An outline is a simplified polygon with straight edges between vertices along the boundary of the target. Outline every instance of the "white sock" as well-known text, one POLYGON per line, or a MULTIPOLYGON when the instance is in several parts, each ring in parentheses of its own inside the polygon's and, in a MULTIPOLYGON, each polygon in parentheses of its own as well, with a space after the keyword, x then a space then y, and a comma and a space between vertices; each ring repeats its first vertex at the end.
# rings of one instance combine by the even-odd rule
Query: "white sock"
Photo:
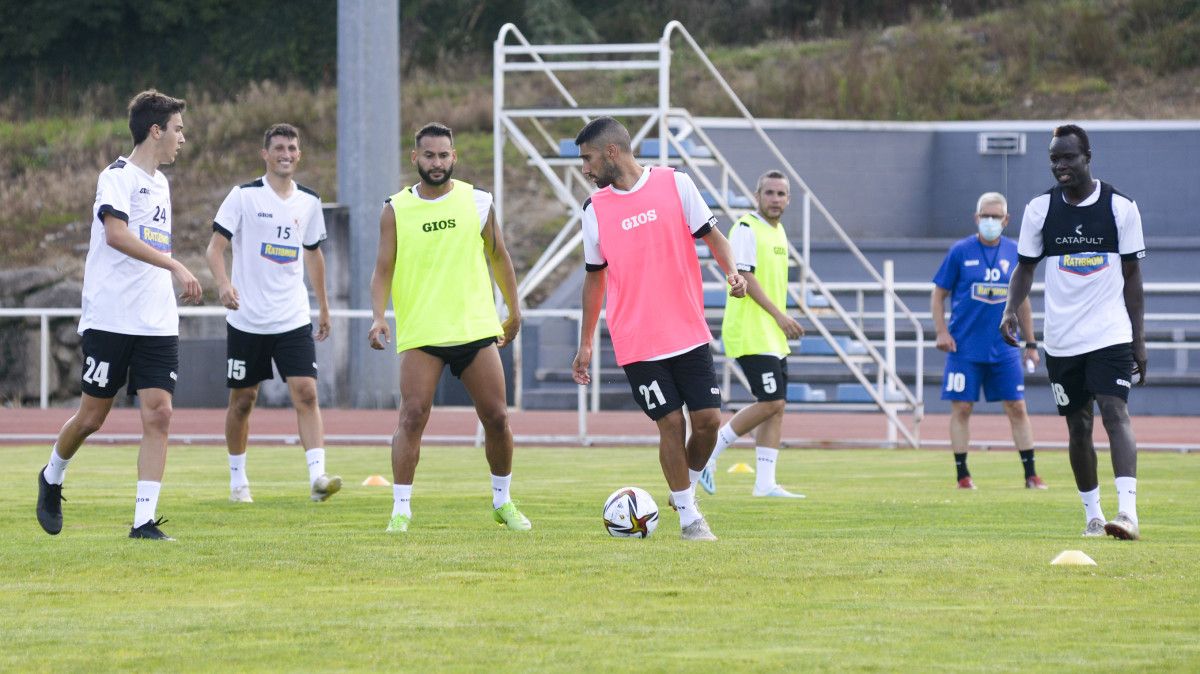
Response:
POLYGON ((1079 492, 1082 501, 1085 509, 1085 519, 1090 522, 1093 519, 1099 518, 1103 521, 1107 521, 1104 516, 1100 504, 1100 491, 1098 487, 1088 492, 1079 492))
POLYGON ((693 494, 696 485, 701 475, 702 471, 692 470, 689 466, 688 472, 689 476, 689 480, 693 494))
POLYGON ((1136 510, 1136 477, 1116 477, 1114 481, 1116 488, 1118 500, 1118 511, 1126 513, 1136 524, 1138 520, 1136 510))
POLYGON ((694 494, 690 488, 679 492, 671 492, 671 501, 680 518, 680 523, 681 529, 702 518, 702 517, 695 503, 694 494))
POLYGON ((245 473, 246 455, 245 453, 238 455, 228 455, 230 474, 230 489, 232 490, 244 486, 248 486, 248 478, 245 473))
POLYGON ((135 528, 155 519, 156 509, 161 487, 161 482, 138 480, 137 485, 137 491, 133 524, 135 528))
POLYGON ((505 476, 501 476, 491 475, 491 479, 493 498, 493 508, 499 508, 510 500, 510 487, 512 474, 505 476))
POLYGON ((759 491, 766 491, 771 489, 776 486, 776 464, 779 450, 765 447, 757 447, 756 452, 757 464, 755 484, 755 489, 759 491))
POLYGON ((722 426, 718 431, 716 444, 713 452, 708 462, 708 465, 715 468, 717 459, 722 452, 736 441, 739 437, 733 430, 730 422, 722 426))
POLYGON ((53 448, 47 464, 43 472, 44 477, 47 483, 62 485, 65 479, 65 472, 68 466, 70 460, 61 458, 57 452, 57 443, 53 448))
POLYGON ((326 473, 325 466, 325 450, 322 448, 314 448, 306 451, 305 455, 308 467, 310 484, 314 483, 318 477, 326 473))
POLYGON ((402 514, 411 518, 411 503, 412 485, 393 484, 394 505, 393 506, 392 517, 402 514))

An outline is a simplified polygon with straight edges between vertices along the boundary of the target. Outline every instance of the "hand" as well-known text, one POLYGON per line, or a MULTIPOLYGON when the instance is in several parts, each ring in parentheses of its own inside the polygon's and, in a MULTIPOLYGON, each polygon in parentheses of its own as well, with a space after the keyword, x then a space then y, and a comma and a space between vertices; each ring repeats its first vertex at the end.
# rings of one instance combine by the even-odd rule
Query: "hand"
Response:
POLYGON ((957 349, 956 340, 947 332, 938 332, 936 339, 936 348, 941 351, 949 353, 954 353, 957 349))
POLYGON ((1018 325, 1018 315, 1014 312, 1005 312, 999 328, 1001 335, 1005 342, 1011 346, 1019 346, 1017 335, 1019 330, 1018 325))
POLYGON ((730 287, 730 292, 731 296, 739 298, 745 297, 747 284, 744 277, 735 272, 727 276, 727 282, 730 287))
POLYGON ((502 324, 503 333, 497 341, 497 346, 501 348, 506 346, 512 342, 520 329, 521 317, 519 313, 511 313, 502 324))
POLYGON ((1024 359, 1032 361, 1035 368, 1041 363, 1041 358, 1039 349, 1035 348, 1027 348, 1023 350, 1024 359))
POLYGON ((591 381, 589 368, 592 357, 592 347, 581 345, 573 361, 573 378, 576 383, 582 385, 588 385, 591 381))
POLYGON ((385 345, 390 344, 390 331, 386 319, 375 319, 369 331, 368 337, 371 348, 377 350, 385 350, 385 345))
POLYGON ((319 342, 325 340, 329 335, 331 331, 331 321, 327 307, 319 310, 317 331, 314 336, 315 340, 319 342))
POLYGON ((785 314, 783 314, 775 318, 777 324, 784 333, 788 339, 797 339, 805 334, 803 327, 795 320, 785 314))
POLYGON ((1144 386, 1146 382, 1146 373, 1148 356, 1144 338, 1134 340, 1132 349, 1134 361, 1134 374, 1140 375, 1134 385, 1140 386, 1144 386))
POLYGON ((199 304, 202 299, 202 288, 199 282, 184 265, 181 263, 176 266, 172 272, 172 276, 182 289, 178 297, 181 300, 186 304, 199 304))
POLYGON ((237 310, 239 307, 239 295, 236 289, 230 284, 226 284, 221 287, 219 291, 219 299, 224 307, 231 310, 237 310))

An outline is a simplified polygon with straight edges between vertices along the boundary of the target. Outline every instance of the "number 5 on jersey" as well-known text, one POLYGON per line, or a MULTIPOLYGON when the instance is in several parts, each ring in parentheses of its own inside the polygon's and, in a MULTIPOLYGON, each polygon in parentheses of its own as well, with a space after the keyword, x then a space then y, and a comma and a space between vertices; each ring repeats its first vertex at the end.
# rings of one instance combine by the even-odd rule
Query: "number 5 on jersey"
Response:
POLYGON ((246 375, 245 361, 243 360, 227 359, 227 378, 234 380, 243 380, 246 375))

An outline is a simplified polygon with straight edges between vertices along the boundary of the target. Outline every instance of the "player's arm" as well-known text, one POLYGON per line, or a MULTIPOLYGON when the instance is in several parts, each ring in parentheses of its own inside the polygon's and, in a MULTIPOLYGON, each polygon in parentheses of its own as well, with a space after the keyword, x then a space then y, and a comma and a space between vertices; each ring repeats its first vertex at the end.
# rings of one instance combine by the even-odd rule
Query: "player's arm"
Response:
POLYGON ((368 337, 372 349, 383 350, 386 344, 390 343, 389 330, 385 315, 390 293, 390 288, 396 262, 396 233, 395 214, 390 204, 385 204, 380 219, 380 233, 376 264, 371 281, 371 298, 373 321, 368 337))
POLYGON ((1136 384, 1140 386, 1145 384, 1148 355, 1145 341, 1144 326, 1144 289, 1139 259, 1122 260, 1122 271, 1124 279, 1124 288, 1123 292, 1126 308, 1132 328, 1132 346, 1135 365, 1135 372, 1140 375, 1136 384))
POLYGON ((945 316, 945 303, 950 291, 935 284, 931 294, 931 313, 936 335, 936 349, 953 354, 957 349, 956 341, 949 332, 945 316))
POLYGON ((753 272, 739 272, 745 282, 746 288, 746 295, 754 301, 775 320, 780 329, 784 332, 788 339, 797 339, 804 335, 804 329, 796 320, 787 315, 785 311, 775 305, 767 295, 757 280, 753 272))
MULTIPOLYGON (((1017 339, 1017 332, 1020 321, 1018 314, 1019 307, 1028 302, 1029 294, 1031 290, 1037 262, 1021 258, 1010 278, 1007 302, 999 328, 1004 341, 1012 346, 1019 346, 1017 339)), ((1029 329, 1032 330, 1032 322, 1029 329)))
POLYGON ((712 254, 714 259, 726 275, 726 280, 730 288, 730 294, 735 297, 744 297, 746 293, 746 280, 736 268, 731 247, 727 238, 715 227, 711 227, 707 233, 702 237, 712 254))
POLYGON ((494 208, 489 210, 487 221, 483 229, 482 234, 493 275, 506 303, 508 314, 502 325, 503 333, 497 344, 502 347, 512 342, 520 328, 521 315, 520 311, 515 271, 502 234, 496 222, 494 208))
POLYGON ((1040 363, 1040 354, 1037 347, 1037 343, 1034 329, 1031 300, 1027 297, 1018 310, 1018 318, 1021 331, 1024 336, 1025 344, 1023 351, 1024 359, 1031 361, 1035 367, 1040 363))
POLYGON ((206 260, 218 289, 219 298, 223 306, 231 310, 237 310, 239 306, 239 297, 237 291, 233 286, 227 272, 225 261, 225 253, 229 245, 229 239, 219 230, 214 230, 206 249, 206 260))
POLYGON ((308 278, 318 302, 318 325, 315 337, 316 341, 322 341, 328 337, 331 329, 331 325, 325 280, 326 268, 324 255, 317 244, 311 248, 305 245, 304 250, 305 265, 308 278))
POLYGON ((591 382, 589 370, 593 352, 593 340, 606 288, 606 268, 586 271, 582 293, 582 319, 579 348, 573 362, 573 377, 577 384, 585 385, 591 382))
POLYGON ((104 217, 105 240, 108 246, 132 258, 163 269, 169 270, 182 289, 179 297, 186 303, 200 303, 202 296, 202 289, 199 282, 181 262, 155 249, 134 235, 130 230, 127 222, 107 212, 104 217))

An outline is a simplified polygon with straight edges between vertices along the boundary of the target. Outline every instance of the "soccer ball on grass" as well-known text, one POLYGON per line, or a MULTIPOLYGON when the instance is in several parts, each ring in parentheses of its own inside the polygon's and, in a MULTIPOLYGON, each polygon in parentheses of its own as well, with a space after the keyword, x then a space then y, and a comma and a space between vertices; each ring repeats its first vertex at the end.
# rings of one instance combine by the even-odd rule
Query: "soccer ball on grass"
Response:
POLYGON ((625 487, 616 491, 606 500, 603 510, 604 529, 613 537, 626 538, 648 538, 654 531, 658 522, 659 513, 658 506, 648 492, 638 487, 625 487))

